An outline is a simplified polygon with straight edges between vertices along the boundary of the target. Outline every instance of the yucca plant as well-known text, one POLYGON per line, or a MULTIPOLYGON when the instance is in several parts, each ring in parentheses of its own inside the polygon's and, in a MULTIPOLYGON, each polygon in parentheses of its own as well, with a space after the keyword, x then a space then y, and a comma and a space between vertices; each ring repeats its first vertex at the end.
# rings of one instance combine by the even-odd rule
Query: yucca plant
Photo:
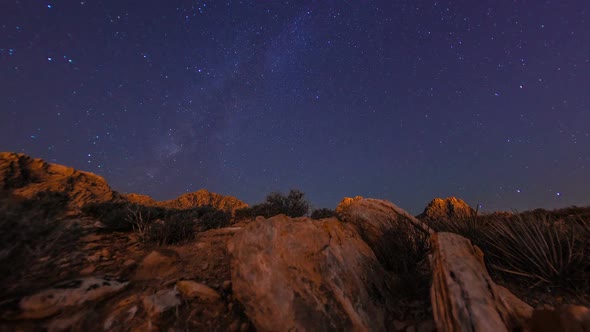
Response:
POLYGON ((579 285, 585 279, 589 261, 589 253, 588 238, 580 238, 579 233, 585 226, 580 226, 572 223, 554 222, 546 217, 524 217, 517 215, 509 219, 499 219, 489 223, 489 232, 483 233, 484 237, 483 249, 487 256, 490 267, 499 271, 534 281, 538 284, 559 285, 579 285))

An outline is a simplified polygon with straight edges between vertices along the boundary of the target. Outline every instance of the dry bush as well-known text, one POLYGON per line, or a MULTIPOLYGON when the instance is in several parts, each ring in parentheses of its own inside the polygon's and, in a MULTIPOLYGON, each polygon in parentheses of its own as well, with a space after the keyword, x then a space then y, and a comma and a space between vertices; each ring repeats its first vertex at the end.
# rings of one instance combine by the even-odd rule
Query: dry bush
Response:
POLYGON ((523 214, 501 215, 492 215, 478 218, 430 221, 429 225, 437 231, 453 232, 468 238, 483 251, 486 256, 486 265, 494 272, 516 281, 532 283, 536 286, 564 287, 572 289, 590 289, 590 219, 572 219, 556 221, 550 214, 532 213, 528 212, 523 214))
POLYGON ((195 223, 191 220, 186 219, 177 216, 163 221, 152 222, 147 229, 147 240, 160 245, 165 245, 179 243, 194 239, 195 235, 195 223))
POLYGON ((583 220, 579 223, 565 222, 554 222, 547 218, 525 217, 518 215, 510 219, 503 219, 490 223, 491 232, 485 233, 485 243, 484 252, 488 255, 489 265, 495 269, 511 275, 527 279, 539 284, 579 288, 588 286, 590 262, 590 249, 586 235, 590 235, 588 223, 583 220))

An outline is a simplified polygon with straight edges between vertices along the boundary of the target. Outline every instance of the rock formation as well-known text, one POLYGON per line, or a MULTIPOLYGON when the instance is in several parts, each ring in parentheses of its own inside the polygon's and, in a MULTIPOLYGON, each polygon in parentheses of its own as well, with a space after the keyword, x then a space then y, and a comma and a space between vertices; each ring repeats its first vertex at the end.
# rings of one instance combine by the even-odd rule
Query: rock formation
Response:
POLYGON ((344 211, 340 213, 340 218, 346 222, 354 225, 363 239, 371 248, 379 260, 382 264, 389 265, 390 253, 390 245, 389 241, 393 240, 389 234, 393 234, 397 223, 405 223, 414 227, 418 231, 427 234, 433 233, 428 226, 405 211, 392 203, 384 200, 370 199, 365 199, 359 198, 349 203, 344 211))
POLYGON ((258 331, 325 331, 344 330, 367 331, 384 331, 388 329, 386 325, 388 302, 394 295, 388 285, 389 277, 380 265, 370 248, 363 242, 356 229, 350 224, 342 223, 335 219, 312 220, 308 218, 289 218, 283 214, 267 219, 259 217, 234 236, 228 243, 231 261, 233 292, 239 301, 244 305, 246 313, 258 331))
POLYGON ((225 196, 210 192, 204 189, 195 192, 184 194, 172 200, 159 202, 155 205, 168 208, 181 209, 188 209, 200 206, 208 205, 217 208, 217 209, 227 211, 232 213, 237 209, 243 208, 248 206, 247 204, 232 196, 225 196))
POLYGON ((63 194, 68 198, 68 207, 75 209, 89 203, 110 201, 121 197, 118 193, 114 192, 103 178, 92 173, 76 170, 72 168, 60 165, 47 163, 41 159, 34 158, 21 154, 1 152, 0 157, 0 194, 19 198, 30 199, 43 192, 49 192, 63 194))
POLYGON ((124 194, 123 197, 130 202, 141 205, 149 206, 153 206, 157 204, 157 201, 150 197, 151 196, 140 194, 130 193, 128 194, 124 194))
POLYGON ((473 217, 475 214, 475 210, 470 207, 467 203, 460 199, 453 197, 448 197, 444 199, 438 198, 433 199, 427 206, 422 214, 416 217, 422 220, 459 220, 473 217))

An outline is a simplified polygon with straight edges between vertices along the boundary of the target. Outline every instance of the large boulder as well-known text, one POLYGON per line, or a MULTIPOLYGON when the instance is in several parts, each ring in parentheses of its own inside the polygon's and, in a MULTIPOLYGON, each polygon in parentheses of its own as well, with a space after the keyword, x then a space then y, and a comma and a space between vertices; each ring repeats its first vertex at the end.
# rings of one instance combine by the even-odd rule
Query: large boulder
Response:
POLYGON ((392 247, 391 241, 395 241, 399 229, 409 230, 404 236, 427 234, 434 232, 428 226, 391 202, 383 200, 373 199, 356 199, 349 203, 344 212, 340 214, 342 220, 355 226, 365 242, 369 245, 381 263, 386 265, 390 265, 388 260, 391 258, 390 252, 392 247))
POLYGON ((474 217, 475 215, 475 210, 468 205, 465 201, 455 197, 448 197, 444 199, 438 198, 433 199, 427 206, 423 212, 417 217, 422 220, 433 221, 458 220, 462 220, 474 217))
POLYGON ((246 313, 258 331, 295 331, 360 330, 381 331, 388 330, 388 303, 393 297, 389 283, 391 279, 381 266, 370 248, 362 240, 355 227, 334 219, 312 220, 308 218, 289 218, 283 214, 267 219, 259 217, 234 236, 227 244, 231 255, 232 285, 235 296, 244 305, 246 313))
POLYGON ((27 199, 35 198, 39 194, 47 192, 62 194, 67 197, 69 207, 75 209, 79 208, 88 203, 109 201, 119 198, 119 194, 113 191, 102 177, 89 172, 79 171, 69 167, 55 164, 47 163, 41 159, 32 158, 23 154, 0 152, 0 194, 27 199))

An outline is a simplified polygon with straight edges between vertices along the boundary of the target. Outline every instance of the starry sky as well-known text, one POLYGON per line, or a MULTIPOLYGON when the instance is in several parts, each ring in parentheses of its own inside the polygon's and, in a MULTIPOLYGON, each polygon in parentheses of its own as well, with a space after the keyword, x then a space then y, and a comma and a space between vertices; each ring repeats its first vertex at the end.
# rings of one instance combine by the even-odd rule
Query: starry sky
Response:
POLYGON ((269 191, 300 188, 315 207, 334 207, 343 197, 356 195, 388 199, 413 213, 419 213, 432 198, 455 195, 487 211, 590 205, 590 2, 583 0, 561 1, 522 0, 434 1, 385 0, 259 1, 3 0, 0 6, 0 150, 20 152, 102 175, 116 191, 147 194, 162 201, 200 188, 237 197, 249 203, 261 202, 269 191))

